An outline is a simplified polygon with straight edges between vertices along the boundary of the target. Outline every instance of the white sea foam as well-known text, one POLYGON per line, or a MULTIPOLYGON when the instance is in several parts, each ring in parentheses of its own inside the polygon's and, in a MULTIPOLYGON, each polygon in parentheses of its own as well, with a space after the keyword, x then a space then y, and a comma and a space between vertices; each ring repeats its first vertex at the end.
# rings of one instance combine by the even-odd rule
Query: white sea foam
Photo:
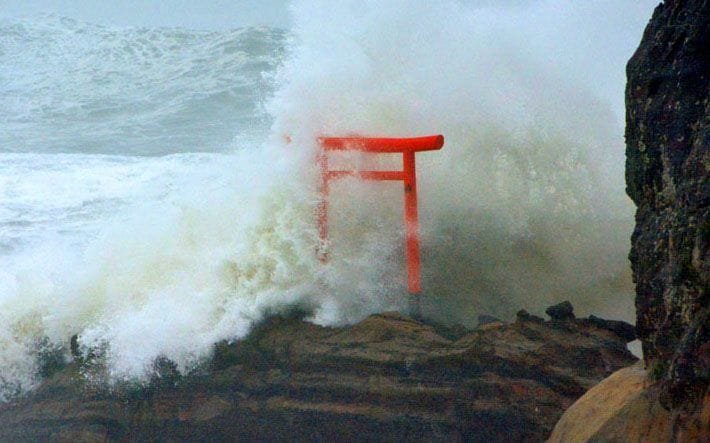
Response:
MULTIPOLYGON (((301 303, 313 311, 312 321, 329 324, 353 322, 374 311, 404 307, 400 185, 359 183, 350 179, 333 187, 331 261, 323 266, 315 258, 313 143, 321 134, 410 135, 443 133, 447 140, 443 151, 418 155, 423 243, 425 312, 441 320, 475 324, 475 314, 482 312, 508 317, 520 307, 539 312, 547 303, 570 299, 580 311, 631 319, 632 291, 626 258, 632 208, 623 193, 623 151, 618 105, 606 101, 612 88, 595 88, 594 78, 573 75, 587 68, 550 56, 576 50, 559 44, 582 11, 588 19, 574 31, 588 36, 601 27, 595 15, 604 8, 622 15, 626 7, 610 1, 600 2, 599 10, 575 9, 560 0, 497 6, 489 2, 413 2, 404 0, 340 2, 302 0, 292 4, 294 25, 282 67, 274 74, 275 57, 281 57, 284 34, 276 31, 209 33, 180 30, 115 30, 56 19, 2 26, 0 51, 14 56, 0 78, 14 78, 1 99, 14 110, 0 118, 0 302, 0 398, 32 387, 37 380, 37 348, 68 345, 69 336, 77 333, 82 350, 103 350, 111 380, 149 376, 154 358, 169 357, 183 371, 207 356, 216 340, 241 338, 265 313, 301 303), (47 66, 73 65, 71 58, 86 58, 97 62, 77 64, 79 83, 71 87, 73 76, 39 66, 48 57, 47 66), (34 39, 27 59, 12 46, 20 38, 34 39), (225 143, 224 121, 234 118, 236 141, 225 143), (192 151, 214 152, 141 157, 127 155, 192 151), (208 125, 202 110, 221 122, 217 131, 208 125), (260 101, 276 90, 264 110, 260 101), (109 96, 99 85, 108 81, 109 96)), ((624 59, 607 69, 594 68, 617 83, 624 59)), ((378 166, 377 161, 350 158, 352 162, 378 166)))

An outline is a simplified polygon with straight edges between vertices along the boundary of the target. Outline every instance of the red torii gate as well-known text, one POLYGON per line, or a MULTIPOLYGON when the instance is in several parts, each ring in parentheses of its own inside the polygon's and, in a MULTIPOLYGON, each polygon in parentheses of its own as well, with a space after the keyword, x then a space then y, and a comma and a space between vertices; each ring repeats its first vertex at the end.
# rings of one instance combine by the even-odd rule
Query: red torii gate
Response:
POLYGON ((320 171, 320 198, 317 208, 319 240, 319 258, 324 262, 327 258, 326 246, 328 235, 328 198, 330 181, 347 176, 354 176, 362 179, 379 181, 400 180, 404 181, 404 200, 406 252, 408 275, 408 291, 413 295, 421 292, 419 233, 415 161, 415 153, 421 151, 440 150, 444 143, 443 135, 410 138, 334 137, 322 137, 317 140, 321 148, 316 158, 320 171), (403 153, 403 171, 378 171, 330 170, 328 164, 328 151, 338 151, 341 150, 352 150, 375 153, 403 153))

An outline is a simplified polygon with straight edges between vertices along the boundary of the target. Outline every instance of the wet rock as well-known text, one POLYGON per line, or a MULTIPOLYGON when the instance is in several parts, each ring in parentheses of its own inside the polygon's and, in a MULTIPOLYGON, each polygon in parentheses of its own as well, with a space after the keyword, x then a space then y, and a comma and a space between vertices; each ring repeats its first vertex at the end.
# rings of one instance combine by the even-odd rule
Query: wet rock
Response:
POLYGON ((636 339, 635 327, 632 325, 623 321, 611 320, 606 320, 590 314, 588 321, 594 325, 600 328, 609 330, 615 333, 619 337, 627 342, 630 342, 636 339))
POLYGON ((570 321, 565 331, 528 313, 529 320, 466 332, 454 339, 443 335, 437 327, 394 312, 370 316, 358 324, 341 328, 320 327, 296 318, 271 318, 256 327, 246 339, 233 343, 219 343, 213 359, 202 369, 180 377, 173 363, 161 357, 154 366, 155 377, 148 386, 136 386, 111 390, 99 389, 85 378, 77 360, 43 382, 36 391, 18 401, 0 406, 0 441, 53 441, 73 436, 78 439, 98 438, 103 441, 228 440, 391 440, 544 441, 565 409, 586 391, 614 371, 637 360, 626 349, 625 341, 610 331, 581 320, 570 321))
POLYGON ((637 334, 642 343, 646 364, 664 384, 661 397, 668 408, 675 408, 702 398, 708 387, 708 368, 699 357, 699 349, 710 340, 710 317, 708 313, 708 290, 710 281, 710 145, 710 3, 704 0, 663 1, 655 10, 638 48, 627 65, 626 110, 626 175, 627 193, 637 206, 630 258, 636 288, 637 334))
POLYGON ((565 301, 558 304, 548 307, 545 312, 549 315, 551 319, 560 321, 571 320, 575 318, 573 311, 574 310, 572 305, 569 301, 565 301))
POLYGON ((546 321, 541 317, 533 315, 526 311, 527 310, 522 309, 516 313, 516 317, 518 322, 530 322, 543 323, 546 321))
MULTIPOLYGON (((627 66, 626 111, 626 174, 627 192, 637 206, 630 258, 636 288, 637 334, 642 343, 645 365, 620 371, 590 390, 567 411, 555 428, 550 441, 710 441, 710 310, 707 291, 710 286, 710 182, 708 171, 710 161, 710 2, 703 0, 676 0, 662 2, 655 10, 638 48, 627 66)), ((619 337, 631 337, 623 325, 612 328, 619 337)), ((604 327, 595 317, 590 322, 604 327)))

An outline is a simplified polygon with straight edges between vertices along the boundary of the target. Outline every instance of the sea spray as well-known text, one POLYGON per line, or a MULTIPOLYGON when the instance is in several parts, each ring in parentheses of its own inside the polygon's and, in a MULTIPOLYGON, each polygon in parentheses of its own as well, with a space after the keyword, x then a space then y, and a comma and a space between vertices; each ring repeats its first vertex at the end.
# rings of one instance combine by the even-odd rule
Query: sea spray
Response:
MULTIPOLYGON (((558 1, 515 7, 495 7, 488 3, 383 1, 345 2, 300 1, 293 4, 295 46, 279 75, 281 84, 270 106, 276 133, 303 134, 304 145, 316 134, 334 135, 349 134, 404 136, 443 133, 447 140, 443 151, 418 155, 423 240, 424 298, 428 315, 470 324, 476 313, 484 312, 508 318, 518 309, 539 310, 541 306, 569 297, 581 310, 631 318, 631 286, 625 252, 633 213, 623 191, 621 130, 610 107, 575 78, 563 76, 562 62, 547 57, 547 52, 538 50, 540 24, 550 25, 544 35, 557 40, 549 15, 562 19, 571 12, 558 1)), ((398 224, 401 196, 348 190, 342 195, 336 188, 332 197, 347 205, 351 199, 366 202, 365 215, 398 224)), ((346 229, 333 233, 333 249, 349 250, 347 245, 337 245, 353 234, 346 229)), ((374 268, 387 265, 379 256, 370 258, 374 268)), ((394 260, 392 274, 402 267, 401 260, 394 260)))
POLYGON ((299 304, 311 312, 314 321, 331 324, 352 322, 371 312, 402 307, 393 293, 392 276, 383 270, 369 271, 372 265, 366 258, 380 255, 386 234, 366 222, 350 231, 362 240, 352 254, 334 253, 333 263, 322 267, 315 254, 315 227, 313 223, 314 190, 313 167, 308 150, 267 144, 228 155, 205 157, 182 178, 176 194, 131 206, 129 211, 110 220, 79 254, 72 248, 49 244, 15 255, 2 274, 2 353, 4 396, 27 389, 37 382, 39 342, 69 349, 68 339, 76 333, 80 352, 99 356, 107 374, 98 374, 103 381, 146 380, 152 373, 154 360, 159 357, 171 360, 184 373, 208 357, 215 342, 243 337, 266 312, 278 312, 299 304))

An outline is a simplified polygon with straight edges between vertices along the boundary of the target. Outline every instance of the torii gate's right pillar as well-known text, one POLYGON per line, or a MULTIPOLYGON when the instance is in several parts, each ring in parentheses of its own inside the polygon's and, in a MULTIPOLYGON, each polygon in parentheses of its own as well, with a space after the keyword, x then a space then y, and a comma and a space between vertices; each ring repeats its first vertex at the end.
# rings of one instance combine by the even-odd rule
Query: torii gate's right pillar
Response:
POLYGON ((421 266, 420 251, 417 190, 415 160, 415 155, 414 151, 404 151, 403 156, 404 188, 404 203, 406 251, 408 267, 408 289, 410 293, 417 294, 421 292, 421 266))

